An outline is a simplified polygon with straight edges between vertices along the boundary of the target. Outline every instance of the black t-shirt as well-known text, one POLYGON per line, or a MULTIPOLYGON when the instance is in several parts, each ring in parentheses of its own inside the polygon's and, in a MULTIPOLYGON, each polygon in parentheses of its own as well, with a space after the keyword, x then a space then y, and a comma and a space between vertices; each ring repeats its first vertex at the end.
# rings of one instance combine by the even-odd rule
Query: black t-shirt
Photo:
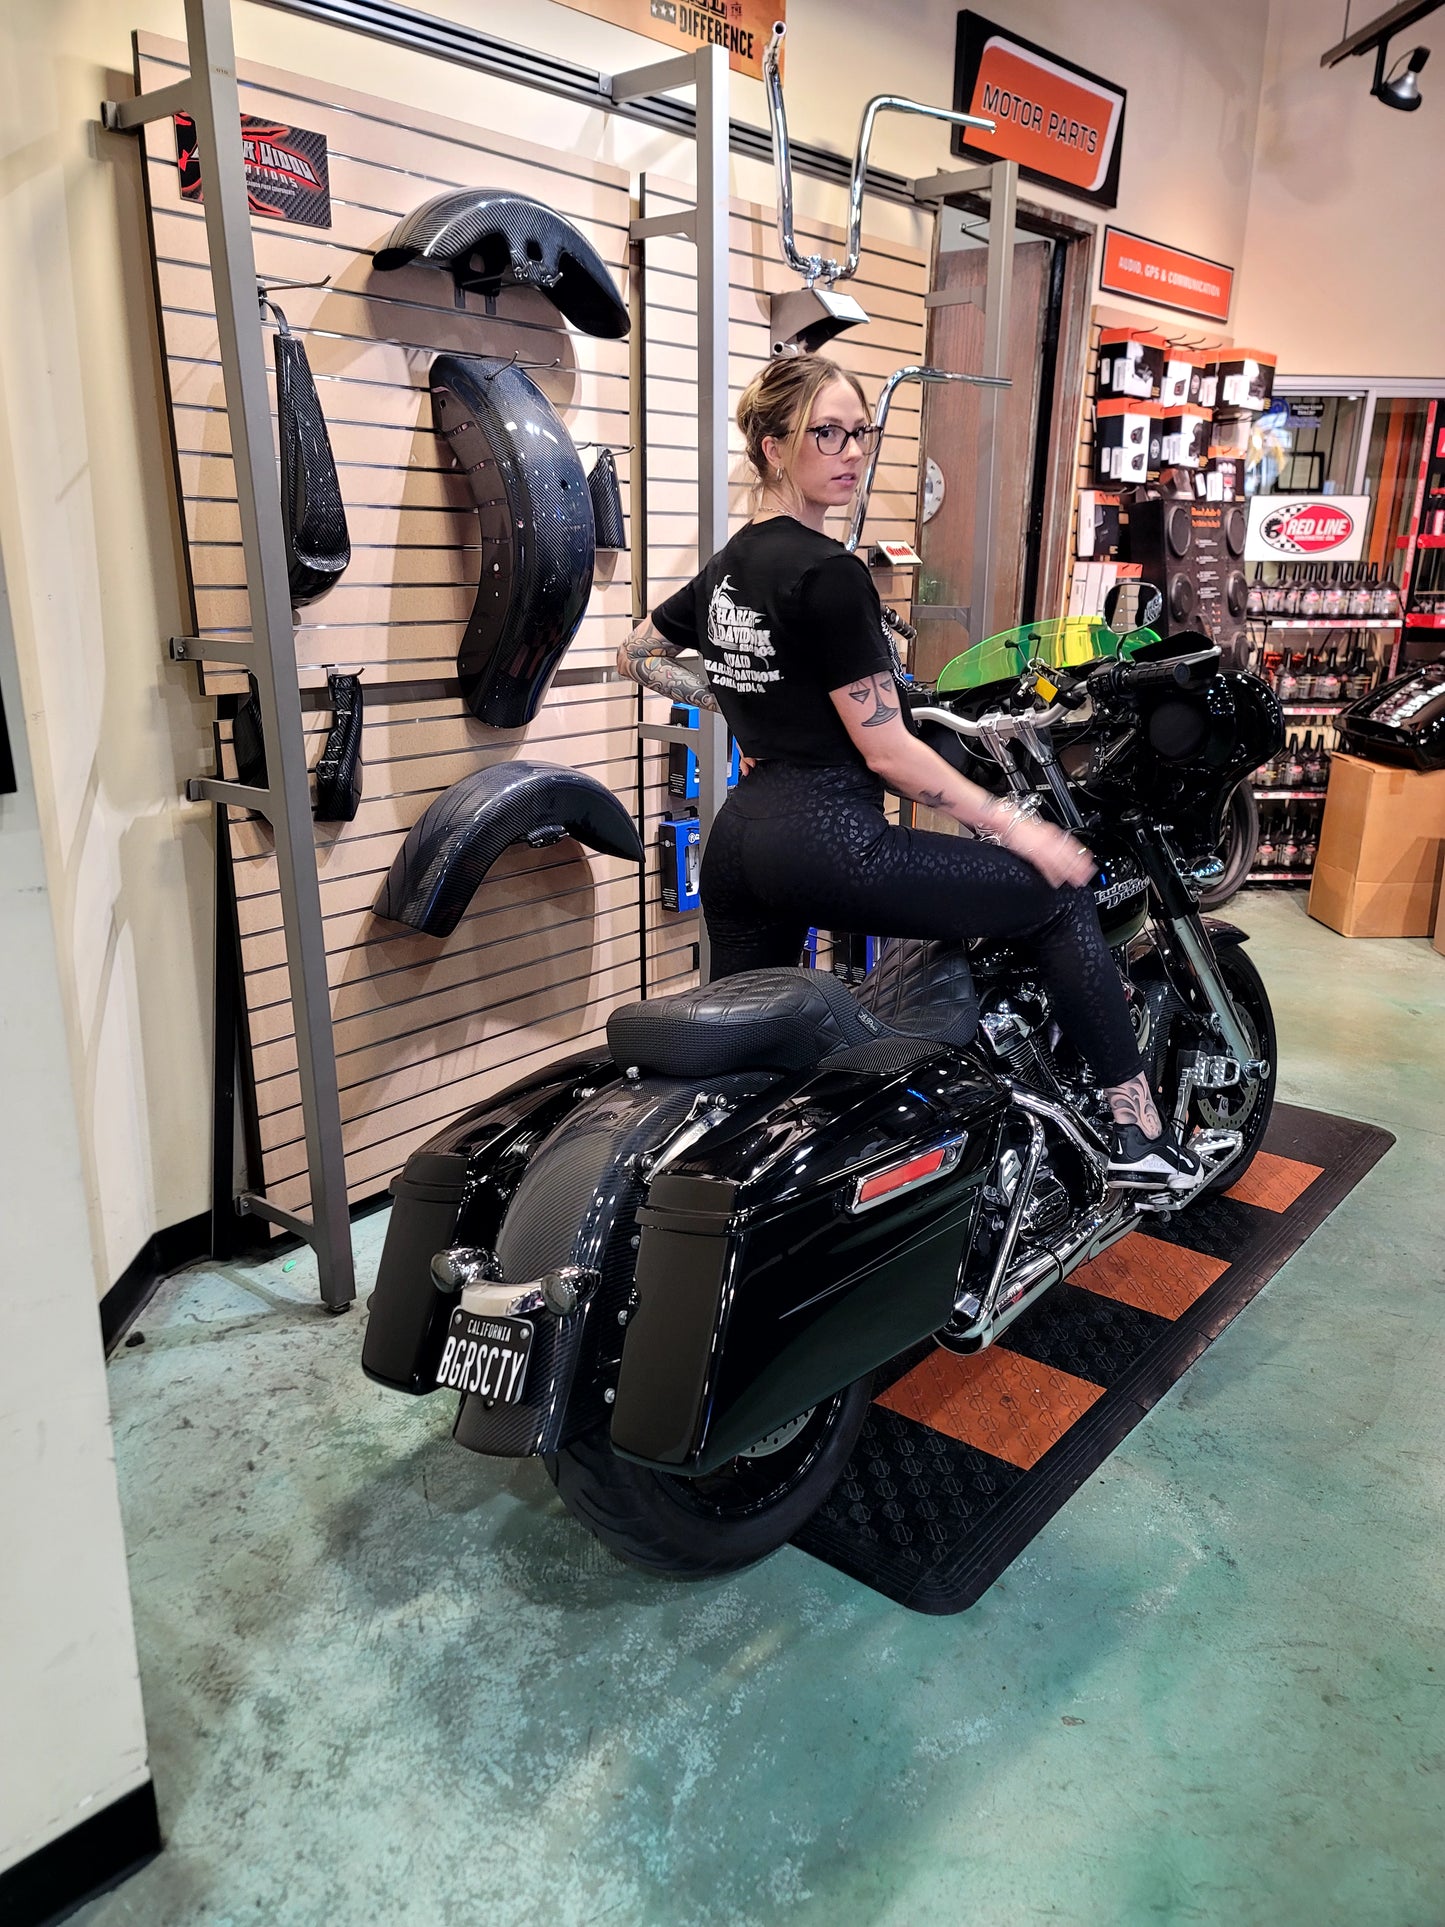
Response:
POLYGON ((865 564, 838 542, 785 515, 742 527, 693 580, 654 610, 651 618, 665 641, 700 650, 717 703, 743 753, 749 757, 818 766, 862 764, 828 693, 865 677, 895 670, 884 630, 879 597, 865 564))

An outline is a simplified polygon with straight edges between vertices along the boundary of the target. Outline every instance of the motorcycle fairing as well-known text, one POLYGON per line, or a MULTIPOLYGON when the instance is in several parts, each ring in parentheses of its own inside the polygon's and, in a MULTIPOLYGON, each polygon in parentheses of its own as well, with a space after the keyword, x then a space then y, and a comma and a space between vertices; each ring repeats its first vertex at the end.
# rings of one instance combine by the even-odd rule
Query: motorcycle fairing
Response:
POLYGON ((526 372, 509 361, 447 354, 434 359, 429 374, 436 430, 449 444, 479 514, 481 558, 477 597, 458 652, 457 667, 465 702, 478 719, 496 728, 520 728, 533 719, 561 657, 585 615, 593 579, 595 548, 591 495, 579 456, 565 426, 526 372))
POLYGON ((460 780, 430 804, 398 850, 375 903, 375 914, 439 938, 452 934, 479 885, 504 848, 521 840, 538 849, 569 835, 599 851, 641 864, 645 856, 635 823, 618 798, 592 776, 548 764, 516 762, 493 765, 460 780))
POLYGON ((585 333, 609 339, 625 338, 631 325, 627 307, 596 250, 573 224, 538 200, 494 189, 467 188, 440 193, 407 215, 372 257, 374 267, 385 272, 416 262, 448 270, 457 288, 492 296, 510 286, 531 286, 544 294, 568 321, 585 333))

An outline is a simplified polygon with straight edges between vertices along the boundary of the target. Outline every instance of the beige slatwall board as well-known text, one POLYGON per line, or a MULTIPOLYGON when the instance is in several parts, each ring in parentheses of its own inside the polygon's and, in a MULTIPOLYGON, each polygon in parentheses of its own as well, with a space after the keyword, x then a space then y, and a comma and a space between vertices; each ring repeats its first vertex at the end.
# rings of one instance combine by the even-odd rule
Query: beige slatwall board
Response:
MULTIPOLYGON (((631 537, 631 346, 571 332, 541 297, 512 290, 489 318, 475 295, 457 312, 447 277, 420 268, 376 275, 368 257, 401 216, 443 187, 473 183, 531 193, 578 223, 625 288, 631 183, 618 169, 249 64, 240 73, 243 109, 326 132, 334 219, 330 231, 254 221, 258 271, 290 279, 333 278, 325 290, 282 289, 276 296, 306 347, 335 451, 354 552, 338 587, 298 614, 297 669, 302 688, 324 689, 327 666, 365 670, 364 802, 353 824, 315 826, 350 1197, 375 1196, 417 1145, 457 1112, 553 1058, 596 1041, 611 1006, 638 994, 641 967, 636 869, 564 843, 540 854, 514 847, 493 868, 454 935, 442 943, 376 920, 369 909, 401 839, 432 798, 475 767, 521 756, 593 773, 636 814, 644 836, 648 988, 667 991, 692 980, 697 917, 662 911, 656 826, 668 810, 665 748, 647 746, 639 796, 636 692, 605 677, 632 617, 629 556, 600 556, 589 610, 542 710, 526 732, 487 731, 446 691, 424 702, 386 702, 386 685, 452 679, 479 555, 476 514, 432 433, 426 370, 436 351, 507 355, 560 366, 528 370, 578 439, 615 447, 631 537)), ((246 633, 249 617, 203 214, 180 200, 169 122, 145 132, 165 358, 198 635, 246 633)), ((696 260, 686 242, 648 242, 646 423, 649 485, 646 567, 651 605, 697 569, 696 260)), ((276 868, 265 823, 231 812, 231 839, 264 1190, 293 1210, 309 1200, 276 868)), ((872 318, 829 350, 875 397, 888 372, 923 359, 927 255, 904 245, 867 242, 854 290, 872 318)), ((731 405, 768 351, 766 293, 793 283, 778 255, 773 209, 733 203, 729 302, 731 405)), ((869 538, 915 534, 919 391, 903 388, 893 407, 868 521, 869 538)), ((139 84, 149 91, 185 71, 178 43, 137 36, 139 84)), ((731 526, 748 513, 741 446, 730 432, 731 526)), ((212 664, 201 671, 207 695, 244 690, 239 671, 212 664)), ((689 191, 649 180, 648 212, 688 202, 689 191)), ((330 720, 325 710, 307 712, 308 761, 314 763, 330 720)), ((882 574, 880 590, 906 615, 909 578, 882 574)), ((842 234, 816 227, 799 241, 837 252, 842 234)), ((648 697, 648 715, 664 720, 666 704, 648 697)))
MULTIPOLYGON (((513 846, 494 866, 454 934, 441 942, 374 918, 370 908, 402 838, 433 798, 473 769, 521 757, 576 767, 600 779, 637 813, 637 692, 605 675, 632 620, 629 557, 600 555, 592 599, 559 681, 526 731, 487 730, 442 686, 428 700, 387 702, 387 686, 454 679, 457 644, 472 606, 478 550, 476 513, 433 433, 426 371, 436 351, 510 355, 560 366, 528 370, 578 439, 624 448, 630 439, 629 345, 572 333, 548 303, 527 291, 504 293, 492 319, 475 295, 457 312, 448 277, 422 268, 376 275, 368 257, 401 216, 447 185, 470 183, 528 192, 577 221, 625 289, 630 188, 623 172, 267 69, 243 68, 242 107, 327 134, 334 219, 330 231, 253 221, 259 271, 298 280, 332 275, 330 288, 277 292, 294 331, 304 339, 331 435, 353 544, 353 561, 338 586, 299 614, 296 661, 302 687, 324 688, 326 666, 365 670, 364 798, 354 823, 315 826, 349 1193, 354 1201, 377 1194, 418 1144, 459 1111, 555 1057, 598 1041, 608 1010, 640 991, 638 870, 566 842, 539 853, 513 846)), ((146 133, 162 327, 198 635, 247 632, 249 617, 203 215, 180 200, 169 123, 146 133)), ((294 1035, 271 831, 261 819, 229 813, 263 1188, 279 1204, 301 1209, 309 1199, 294 1035)), ((139 36, 140 85, 152 90, 183 70, 179 45, 139 36)), ((242 690, 245 678, 225 667, 202 671, 207 695, 242 690)), ((314 764, 331 720, 325 709, 307 711, 308 761, 314 764)), ((625 511, 630 514, 630 457, 618 453, 625 511)))
MULTIPOLYGON (((663 236, 646 243, 648 541, 646 550, 648 606, 654 606, 691 577, 697 568, 696 401, 696 255, 686 241, 663 236)), ((861 378, 871 405, 893 369, 923 362, 929 262, 923 250, 864 237, 858 277, 847 284, 871 319, 837 338, 826 350, 829 357, 861 378)), ((780 257, 774 208, 735 200, 730 221, 729 364, 730 417, 745 386, 769 355, 768 294, 798 284, 780 257)), ((893 538, 915 541, 921 389, 909 384, 896 391, 865 528, 865 541, 893 538)), ((691 949, 697 940, 697 912, 681 915, 662 910, 655 828, 673 806, 649 783, 644 830, 649 852, 648 977, 650 990, 676 989, 695 979, 691 949)), ((729 529, 739 528, 748 515, 748 472, 738 431, 729 421, 729 529)), ((646 213, 653 215, 691 204, 688 188, 647 176, 646 213)), ((877 576, 881 594, 906 618, 913 583, 906 573, 887 571, 877 576)), ((799 231, 800 248, 840 254, 847 242, 841 230, 816 225, 799 231)), ((666 721, 669 705, 651 695, 645 699, 649 720, 666 721)), ((846 533, 840 517, 833 532, 846 533)))

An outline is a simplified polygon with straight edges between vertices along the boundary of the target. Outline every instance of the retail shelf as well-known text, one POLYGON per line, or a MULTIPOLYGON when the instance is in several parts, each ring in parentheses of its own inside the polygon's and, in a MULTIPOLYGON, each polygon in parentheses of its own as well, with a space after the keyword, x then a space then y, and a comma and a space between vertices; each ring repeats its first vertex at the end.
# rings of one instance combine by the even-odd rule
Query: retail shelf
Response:
POLYGON ((1445 629, 1445 612, 1419 611, 1410 613, 1405 619, 1406 627, 1429 629, 1445 629))
POLYGON ((1323 703, 1297 702, 1290 701, 1281 704, 1282 713, 1287 716, 1324 715, 1337 713, 1347 705, 1342 701, 1323 703))
POLYGON ((1325 789, 1284 788, 1255 788, 1254 793, 1258 800, 1322 800, 1326 795, 1325 789))
MULTIPOLYGON (((1421 534, 1414 539, 1414 546, 1420 550, 1445 548, 1445 534, 1421 534)), ((1398 548, 1410 547, 1410 536, 1402 536, 1397 538, 1396 544, 1398 548)))
POLYGON ((1245 880, 1245 884, 1277 882, 1308 881, 1312 878, 1312 870, 1271 870, 1250 873, 1245 880))
POLYGON ((1403 619, 1360 618, 1344 617, 1308 619, 1293 617, 1282 617, 1267 614, 1247 618, 1252 622, 1260 623, 1276 629, 1301 630, 1339 629, 1344 630, 1378 629, 1385 630, 1401 628, 1403 619))

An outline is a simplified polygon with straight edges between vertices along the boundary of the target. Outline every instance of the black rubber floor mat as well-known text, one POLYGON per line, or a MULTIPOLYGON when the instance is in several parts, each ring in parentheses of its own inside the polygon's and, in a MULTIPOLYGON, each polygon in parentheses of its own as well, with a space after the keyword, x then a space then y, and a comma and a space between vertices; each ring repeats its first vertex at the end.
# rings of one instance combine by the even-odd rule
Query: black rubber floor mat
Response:
POLYGON ((918 1347, 882 1376, 856 1452, 828 1502, 797 1537, 799 1547, 916 1611, 946 1615, 970 1606, 1395 1141, 1374 1125, 1277 1104, 1261 1155, 1233 1190, 1130 1236, 1048 1293, 986 1352, 962 1359, 930 1345, 918 1347))

